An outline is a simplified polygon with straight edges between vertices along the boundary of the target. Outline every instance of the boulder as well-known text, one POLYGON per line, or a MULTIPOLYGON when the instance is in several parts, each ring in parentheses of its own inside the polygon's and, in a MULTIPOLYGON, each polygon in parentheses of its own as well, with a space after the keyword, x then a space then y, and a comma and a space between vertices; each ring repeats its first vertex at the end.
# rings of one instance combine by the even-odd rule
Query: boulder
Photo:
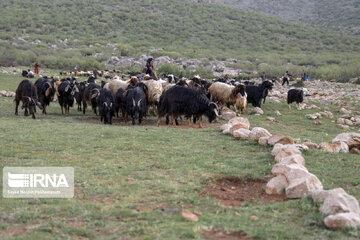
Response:
POLYGON ((267 117, 266 120, 274 122, 275 120, 275 118, 271 117, 267 117))
POLYGON ((353 148, 349 151, 351 152, 349 153, 356 154, 360 155, 360 150, 357 148, 353 148))
POLYGON ((360 214, 360 208, 357 199, 350 195, 345 192, 338 192, 332 191, 334 192, 329 193, 325 199, 324 200, 323 204, 320 208, 320 212, 326 215, 330 215, 339 213, 352 212, 358 214, 360 214))
POLYGON ((253 128, 249 136, 250 139, 253 140, 259 141, 257 140, 261 137, 268 137, 273 136, 265 129, 260 127, 256 127, 254 128, 253 128))
POLYGON ((296 180, 304 177, 308 174, 309 174, 308 170, 303 166, 298 164, 290 164, 288 165, 284 164, 278 163, 274 165, 271 171, 272 174, 279 175, 284 175, 289 183, 290 183, 296 180))
POLYGON ((353 122, 351 120, 347 119, 344 120, 346 125, 351 126, 353 125, 353 122))
POLYGON ((340 194, 344 194, 346 193, 343 188, 334 188, 336 189, 326 190, 319 190, 315 191, 312 193, 312 197, 314 201, 319 201, 323 202, 326 198, 330 197, 330 199, 333 195, 340 194))
POLYGON ((310 141, 306 141, 302 144, 308 147, 310 149, 317 149, 321 146, 317 145, 319 144, 313 143, 310 141))
MULTIPOLYGON (((322 190, 323 186, 319 179, 314 175, 310 173, 308 173, 303 176, 290 181, 289 185, 286 189, 286 194, 287 198, 291 198, 292 199, 296 198, 300 198, 309 194, 315 191, 316 190, 322 190)), ((289 179, 288 176, 287 179, 289 179)))
POLYGON ((357 148, 360 149, 360 137, 354 137, 352 138, 347 141, 347 145, 349 146, 349 149, 357 148))
POLYGON ((238 124, 242 124, 247 127, 245 128, 248 129, 250 128, 250 123, 248 119, 246 118, 239 117, 235 117, 235 118, 230 119, 228 123, 229 124, 233 126, 238 124))
MULTIPOLYGON (((291 164, 298 164, 304 166, 305 166, 305 160, 302 155, 298 154, 292 154, 278 159, 280 164, 290 165, 291 164)), ((279 155, 280 154, 276 155, 279 156, 279 155)))
POLYGON ((3 90, 1 91, 0 92, 0 96, 6 96, 7 92, 8 91, 3 90))
POLYGON ((269 137, 260 137, 258 141, 259 144, 263 146, 267 146, 269 137))
POLYGON ((233 132, 241 128, 248 130, 247 125, 240 123, 238 124, 233 125, 230 129, 230 133, 233 134, 233 132))
POLYGON ((329 216, 324 219, 324 223, 327 227, 336 229, 343 228, 355 228, 360 226, 360 216, 357 214, 350 212, 346 213, 341 213, 329 216))
POLYGON ((279 195, 283 193, 288 185, 288 182, 285 176, 281 175, 279 175, 273 178, 267 183, 266 188, 266 193, 271 195, 273 194, 277 194, 279 195))
POLYGON ((239 128, 241 129, 236 130, 233 132, 233 136, 237 139, 248 140, 249 138, 249 134, 250 136, 251 131, 247 129, 239 128))
MULTIPOLYGON (((273 157, 274 156, 275 156, 281 151, 292 152, 296 154, 301 154, 301 150, 300 152, 301 146, 296 144, 291 144, 285 145, 281 144, 277 143, 279 144, 275 144, 271 153, 273 157)), ((270 142, 270 137, 269 140, 270 142)))
POLYGON ((347 125, 339 124, 337 124, 338 127, 345 130, 349 130, 351 128, 347 125))
POLYGON ((277 116, 281 116, 282 114, 277 110, 276 109, 275 113, 277 116))
POLYGON ((350 114, 353 112, 350 110, 348 110, 344 108, 341 108, 340 111, 340 113, 345 114, 350 114))
POLYGON ((309 119, 313 119, 311 120, 320 119, 321 118, 321 114, 320 113, 316 113, 314 114, 310 114, 304 115, 309 119))
POLYGON ((280 134, 276 134, 274 135, 273 135, 269 138, 268 143, 268 144, 273 146, 274 145, 283 137, 284 137, 284 136, 280 134))
POLYGON ((342 152, 344 153, 349 152, 349 148, 347 144, 343 142, 336 142, 331 144, 326 142, 324 142, 320 144, 320 149, 324 150, 325 151, 336 153, 342 152))
POLYGON ((294 144, 295 142, 296 141, 292 138, 288 136, 285 136, 281 137, 277 142, 276 140, 275 144, 279 144, 277 143, 285 145, 291 144, 294 144))
POLYGON ((264 112, 261 108, 257 107, 256 107, 252 109, 251 114, 260 115, 264 114, 264 112))
POLYGON ((228 110, 230 111, 221 111, 221 113, 219 117, 221 118, 219 119, 228 120, 229 120, 235 117, 236 117, 236 113, 234 111, 228 110))
POLYGON ((223 131, 227 129, 230 129, 231 127, 231 125, 229 124, 224 124, 220 126, 220 130, 223 131))
POLYGON ((360 133, 353 132, 349 132, 347 133, 342 133, 337 135, 332 141, 332 143, 339 142, 339 141, 342 142, 349 143, 347 142, 355 137, 359 138, 360 137, 360 133))

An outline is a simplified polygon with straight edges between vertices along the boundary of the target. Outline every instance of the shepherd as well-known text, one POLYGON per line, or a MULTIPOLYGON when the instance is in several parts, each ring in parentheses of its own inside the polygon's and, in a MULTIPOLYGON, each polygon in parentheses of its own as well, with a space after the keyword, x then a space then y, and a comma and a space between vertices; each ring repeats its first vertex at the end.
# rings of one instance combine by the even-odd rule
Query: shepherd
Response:
POLYGON ((143 69, 142 73, 145 75, 149 75, 155 79, 157 80, 158 79, 157 76, 156 72, 154 70, 154 62, 153 58, 148 58, 145 66, 143 69))
POLYGON ((39 74, 39 66, 38 62, 36 62, 34 68, 34 70, 35 74, 39 74))

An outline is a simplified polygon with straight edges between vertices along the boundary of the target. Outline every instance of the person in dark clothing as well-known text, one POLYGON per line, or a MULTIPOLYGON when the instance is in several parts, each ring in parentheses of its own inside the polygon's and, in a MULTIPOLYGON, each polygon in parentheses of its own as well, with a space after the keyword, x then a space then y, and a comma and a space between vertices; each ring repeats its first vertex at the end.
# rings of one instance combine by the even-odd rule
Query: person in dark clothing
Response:
POLYGON ((301 76, 301 80, 304 81, 305 81, 306 74, 304 70, 302 70, 301 76))
POLYGON ((263 83, 266 79, 266 75, 264 71, 261 76, 261 79, 263 83))
POLYGON ((142 72, 143 73, 147 75, 149 75, 155 79, 157 79, 157 76, 155 70, 154 72, 154 68, 153 64, 154 62, 153 58, 148 58, 145 66, 142 72))
POLYGON ((95 79, 98 78, 98 71, 97 70, 93 70, 93 74, 95 79))
POLYGON ((285 72, 287 73, 285 73, 283 78, 282 87, 285 83, 286 82, 287 82, 287 86, 289 86, 289 77, 293 76, 292 75, 288 73, 288 71, 285 72))

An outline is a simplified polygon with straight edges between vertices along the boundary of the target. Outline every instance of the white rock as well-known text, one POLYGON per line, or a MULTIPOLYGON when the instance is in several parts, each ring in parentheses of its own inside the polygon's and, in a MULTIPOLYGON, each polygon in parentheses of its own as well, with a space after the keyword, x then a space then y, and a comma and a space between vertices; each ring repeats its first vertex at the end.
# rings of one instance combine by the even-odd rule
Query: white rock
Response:
POLYGON ((284 164, 278 163, 274 165, 271 171, 271 173, 275 174, 276 176, 281 174, 281 175, 285 176, 288 182, 290 183, 297 179, 303 178, 304 177, 308 174, 309 174, 308 170, 303 166, 298 164, 290 164, 288 165, 284 164))
POLYGON ((231 125, 229 124, 224 124, 220 126, 221 131, 223 131, 227 129, 230 129, 231 127, 231 125))
POLYGON ((352 126, 353 124, 353 122, 351 120, 347 119, 344 120, 346 125, 352 126))
POLYGON ((331 144, 330 144, 326 142, 321 143, 320 145, 320 149, 330 152, 337 153, 341 152, 345 153, 349 152, 349 148, 347 144, 344 142, 337 141, 339 142, 335 142, 331 144))
POLYGON ((261 108, 257 107, 253 108, 251 112, 252 114, 256 114, 260 115, 264 114, 264 112, 261 108))
POLYGON ((235 117, 236 117, 236 113, 233 111, 222 111, 220 117, 219 115, 220 119, 226 120, 229 120, 235 117))
POLYGON ((345 194, 346 192, 341 188, 334 188, 336 189, 326 190, 319 190, 315 191, 312 193, 312 197, 314 201, 323 201, 327 198, 332 196, 333 195, 341 193, 341 194, 345 194))
POLYGON ((339 228, 355 228, 360 226, 360 216, 357 214, 351 212, 349 213, 340 213, 335 215, 331 215, 327 217, 324 219, 324 223, 327 227, 332 228, 338 229, 339 228))
POLYGON ((350 110, 348 110, 344 108, 341 108, 340 111, 340 113, 346 114, 350 114, 353 112, 350 110))
POLYGON ((248 130, 250 127, 250 123, 248 119, 246 118, 238 117, 234 117, 236 118, 231 118, 233 119, 229 120, 228 125, 229 123, 232 127, 233 126, 237 124, 243 124, 248 127, 247 128, 248 130))
POLYGON ((338 124, 345 124, 345 119, 343 118, 339 118, 337 121, 338 124))
POLYGON ((246 129, 241 128, 237 130, 236 129, 233 133, 233 136, 237 139, 248 140, 249 138, 249 134, 250 136, 251 131, 246 129))
POLYGON ((277 116, 281 116, 282 114, 277 110, 276 109, 275 113, 277 116))
POLYGON ((257 140, 261 137, 268 137, 273 136, 265 129, 260 127, 256 127, 254 128, 253 128, 249 136, 250 139, 253 140, 259 141, 257 140))
POLYGON ((310 173, 308 173, 301 177, 302 178, 297 178, 289 182, 289 186, 286 189, 286 194, 287 198, 300 198, 311 193, 316 190, 320 190, 323 189, 323 186, 319 179, 314 175, 310 173))
POLYGON ((6 96, 7 91, 3 90, 1 91, 0 92, 0 96, 6 96))
POLYGON ((303 155, 297 154, 292 154, 294 155, 287 156, 280 159, 279 158, 279 163, 282 164, 288 165, 293 164, 298 164, 304 166, 305 166, 305 159, 301 156, 303 155))
POLYGON ((299 146, 297 144, 293 144, 289 145, 291 144, 286 145, 280 144, 275 144, 271 153, 273 157, 274 156, 275 156, 282 150, 286 150, 284 151, 292 152, 296 154, 301 154, 301 152, 299 146))
POLYGON ((326 215, 330 215, 339 213, 352 212, 357 213, 355 214, 360 214, 360 208, 357 199, 350 195, 346 193, 337 192, 332 192, 325 198, 323 204, 320 208, 320 212, 326 215))
POLYGON ((360 137, 360 133, 352 132, 350 132, 346 133, 342 133, 336 136, 332 141, 332 143, 339 142, 339 141, 342 142, 349 143, 347 142, 351 140, 351 139, 356 137, 360 137))
POLYGON ((260 137, 258 141, 259 144, 263 146, 267 146, 269 137, 260 137))
POLYGON ((282 194, 288 185, 288 182, 285 176, 281 175, 279 175, 273 178, 267 183, 266 188, 266 193, 269 194, 282 194))

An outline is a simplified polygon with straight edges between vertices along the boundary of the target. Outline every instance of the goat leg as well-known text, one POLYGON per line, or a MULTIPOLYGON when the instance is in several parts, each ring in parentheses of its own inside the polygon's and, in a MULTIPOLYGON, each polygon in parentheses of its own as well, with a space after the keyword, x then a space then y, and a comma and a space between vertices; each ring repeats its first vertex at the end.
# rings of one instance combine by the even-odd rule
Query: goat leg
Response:
POLYGON ((202 122, 202 115, 201 115, 198 117, 199 121, 199 127, 202 128, 203 127, 202 122))
POLYGON ((159 115, 157 122, 157 127, 159 127, 161 122, 161 117, 159 115))

